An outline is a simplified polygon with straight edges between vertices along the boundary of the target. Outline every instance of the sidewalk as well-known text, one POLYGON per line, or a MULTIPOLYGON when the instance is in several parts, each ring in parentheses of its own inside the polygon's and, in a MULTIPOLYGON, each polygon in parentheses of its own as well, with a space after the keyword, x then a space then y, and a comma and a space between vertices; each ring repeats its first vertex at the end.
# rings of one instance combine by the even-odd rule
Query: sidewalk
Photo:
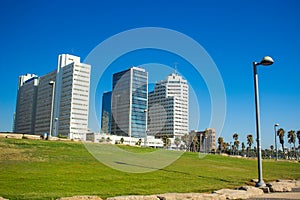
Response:
POLYGON ((250 198, 249 200, 267 200, 265 199, 271 200, 275 200, 279 199, 284 200, 296 199, 300 199, 300 188, 293 188, 291 192, 274 193, 266 193, 257 197, 250 198))

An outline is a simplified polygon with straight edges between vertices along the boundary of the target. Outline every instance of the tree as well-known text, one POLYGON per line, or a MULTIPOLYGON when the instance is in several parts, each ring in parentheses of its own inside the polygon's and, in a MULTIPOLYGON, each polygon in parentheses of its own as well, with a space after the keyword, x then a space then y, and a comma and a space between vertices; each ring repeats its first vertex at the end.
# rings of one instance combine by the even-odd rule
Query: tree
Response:
POLYGON ((178 151, 178 147, 181 142, 180 138, 179 137, 175 137, 174 142, 174 143, 176 146, 176 147, 178 151))
POLYGON ((238 134, 236 133, 233 134, 233 137, 234 141, 235 139, 234 144, 233 146, 235 151, 238 152, 239 143, 238 138, 238 134))
POLYGON ((165 148, 169 147, 171 145, 171 141, 167 135, 163 135, 162 138, 163 143, 164 147, 165 148))
POLYGON ((288 138, 289 138, 288 142, 289 144, 293 143, 294 149, 294 155, 296 158, 296 152, 295 145, 296 139, 296 135, 294 130, 290 130, 288 133, 288 138))
POLYGON ((184 143, 186 148, 188 149, 189 145, 190 146, 189 142, 190 144, 190 136, 187 134, 186 134, 182 136, 181 139, 184 143))
POLYGON ((228 151, 229 143, 223 142, 223 148, 224 152, 228 153, 228 151))
POLYGON ((244 155, 245 145, 243 141, 241 145, 242 151, 242 155, 244 155))
POLYGON ((279 130, 278 128, 277 135, 279 137, 280 143, 282 146, 282 150, 284 153, 284 138, 285 130, 282 128, 280 128, 279 130))
POLYGON ((142 142, 142 141, 141 137, 135 144, 135 145, 140 146, 142 142))
POLYGON ((271 157, 273 157, 273 153, 274 147, 273 145, 270 146, 271 152, 271 157))
POLYGON ((112 141, 109 136, 108 138, 107 136, 106 141, 107 142, 111 142, 112 141))
POLYGON ((298 142, 298 147, 300 150, 300 130, 298 130, 296 134, 297 134, 298 142))
POLYGON ((247 137, 247 143, 249 148, 247 148, 247 153, 249 158, 249 151, 251 151, 251 147, 253 143, 253 136, 250 134, 248 134, 247 137))
POLYGON ((234 142, 234 146, 236 151, 236 155, 239 155, 239 146, 240 142, 237 140, 235 141, 234 142))
POLYGON ((223 145, 224 141, 223 137, 219 137, 218 140, 218 149, 221 154, 222 152, 222 148, 224 144, 223 145))

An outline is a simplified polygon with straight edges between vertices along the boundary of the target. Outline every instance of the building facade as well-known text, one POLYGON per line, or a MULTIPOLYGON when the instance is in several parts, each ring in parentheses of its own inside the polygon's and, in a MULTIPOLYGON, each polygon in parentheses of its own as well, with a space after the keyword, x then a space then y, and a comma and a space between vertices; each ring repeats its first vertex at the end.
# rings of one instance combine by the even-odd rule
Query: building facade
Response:
POLYGON ((28 133, 33 134, 35 131, 34 123, 35 121, 36 99, 37 93, 37 89, 39 81, 37 76, 33 74, 27 74, 19 77, 19 81, 18 88, 16 106, 16 114, 14 120, 14 132, 23 133, 28 133))
MULTIPOLYGON (((33 93, 26 90, 25 99, 27 100, 17 101, 17 106, 15 118, 15 127, 19 127, 23 123, 30 123, 34 129, 33 133, 38 134, 51 133, 51 136, 64 136, 73 139, 84 139, 85 135, 88 130, 89 91, 90 87, 90 65, 86 64, 80 62, 80 58, 76 56, 65 54, 61 54, 58 58, 58 66, 56 70, 41 77, 34 77, 37 79, 36 92, 33 93), (19 120, 21 115, 20 107, 24 107, 20 102, 30 101, 27 99, 35 99, 34 107, 30 108, 35 120, 29 122, 27 119, 19 120), (52 81, 53 85, 48 85, 52 81)), ((26 83, 18 87, 20 92, 26 84, 26 83)), ((18 93, 18 100, 22 96, 18 93)), ((15 130, 19 133, 19 128, 15 130)))
POLYGON ((215 129, 211 128, 208 128, 204 130, 206 131, 201 131, 193 130, 189 133, 190 139, 189 143, 190 145, 189 147, 190 151, 204 152, 207 153, 215 152, 216 148, 216 133, 215 129))
POLYGON ((111 107, 112 104, 111 103, 112 92, 104 92, 102 98, 102 106, 101 123, 101 132, 103 133, 110 134, 111 132, 111 118, 112 114, 111 107))
POLYGON ((149 93, 149 99, 148 106, 149 110, 148 115, 148 134, 157 137, 161 137, 166 135, 170 138, 180 137, 188 133, 188 105, 189 107, 188 98, 188 93, 189 91, 187 81, 180 76, 176 73, 172 73, 171 75, 167 76, 166 80, 164 80, 157 82, 153 91, 149 93))
POLYGON ((50 133, 50 117, 52 106, 52 99, 54 98, 52 90, 53 89, 49 84, 50 81, 55 81, 56 79, 56 70, 54 70, 46 75, 39 77, 39 83, 38 88, 37 97, 36 114, 35 112, 36 117, 35 124, 34 123, 35 129, 35 133, 37 134, 50 133))
POLYGON ((142 138, 146 137, 147 117, 148 89, 148 74, 144 69, 136 67, 131 68, 118 73, 113 74, 112 108, 111 129, 111 134, 115 135, 142 138))

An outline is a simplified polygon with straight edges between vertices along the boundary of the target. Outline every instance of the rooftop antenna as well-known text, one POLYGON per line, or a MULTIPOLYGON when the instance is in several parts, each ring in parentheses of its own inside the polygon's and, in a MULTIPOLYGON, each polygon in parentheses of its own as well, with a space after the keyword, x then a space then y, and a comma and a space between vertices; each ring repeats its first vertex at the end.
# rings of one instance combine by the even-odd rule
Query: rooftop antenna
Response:
POLYGON ((174 69, 176 76, 177 74, 177 67, 178 63, 176 61, 174 64, 174 69))
POLYGON ((71 52, 73 56, 74 54, 74 49, 72 47, 71 52))

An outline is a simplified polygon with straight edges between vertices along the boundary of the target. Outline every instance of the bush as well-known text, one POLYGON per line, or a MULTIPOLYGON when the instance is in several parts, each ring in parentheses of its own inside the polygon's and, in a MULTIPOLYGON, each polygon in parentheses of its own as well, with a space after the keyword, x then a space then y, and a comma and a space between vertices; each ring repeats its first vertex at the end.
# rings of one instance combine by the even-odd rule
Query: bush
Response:
POLYGON ((58 138, 67 139, 68 137, 61 134, 58 134, 58 138))

